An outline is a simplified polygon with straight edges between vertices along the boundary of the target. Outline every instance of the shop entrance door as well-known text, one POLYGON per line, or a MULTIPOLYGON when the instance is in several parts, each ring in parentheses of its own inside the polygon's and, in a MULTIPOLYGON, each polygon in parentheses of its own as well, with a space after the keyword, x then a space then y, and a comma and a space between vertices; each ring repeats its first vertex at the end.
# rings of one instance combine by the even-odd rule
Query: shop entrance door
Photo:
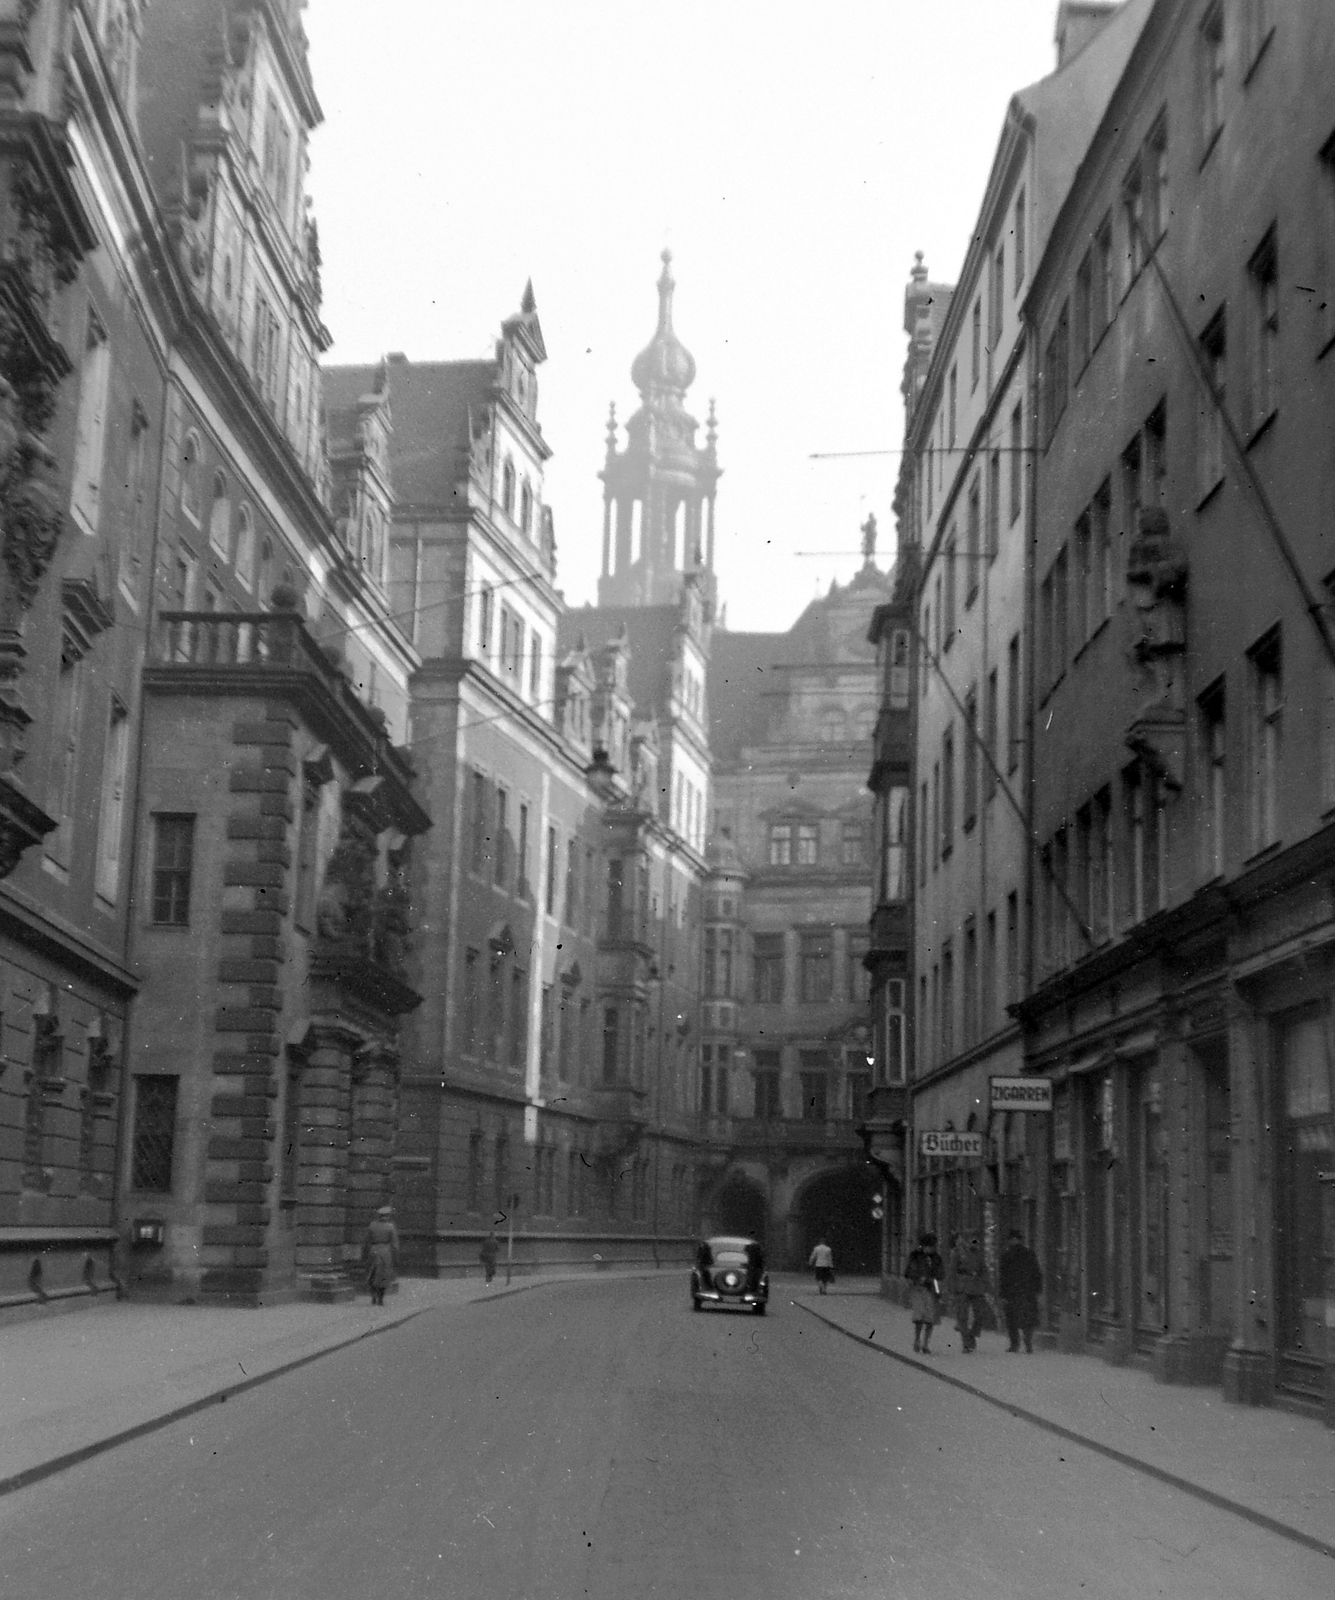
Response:
POLYGON ((1089 1334, 1101 1339, 1119 1316, 1117 1226, 1117 1158, 1114 1106, 1114 1076, 1109 1072, 1087 1078, 1083 1084, 1085 1131, 1085 1190, 1088 1200, 1086 1247, 1088 1266, 1089 1334))
POLYGON ((1166 1258, 1168 1191, 1162 1099, 1162 1076, 1156 1063, 1149 1063, 1134 1076, 1133 1125, 1137 1211, 1137 1270, 1138 1290, 1135 1319, 1137 1339, 1149 1341, 1165 1332, 1168 1323, 1166 1258))
POLYGON ((1279 1325, 1279 1387, 1314 1398, 1322 1397, 1326 1348, 1326 1286, 1335 1252, 1335 1185, 1321 1182, 1321 1172, 1335 1164, 1335 1129, 1332 1125, 1332 1070, 1328 1016, 1325 1008, 1288 1017, 1275 1028, 1279 1113, 1278 1117, 1276 1284, 1279 1325))

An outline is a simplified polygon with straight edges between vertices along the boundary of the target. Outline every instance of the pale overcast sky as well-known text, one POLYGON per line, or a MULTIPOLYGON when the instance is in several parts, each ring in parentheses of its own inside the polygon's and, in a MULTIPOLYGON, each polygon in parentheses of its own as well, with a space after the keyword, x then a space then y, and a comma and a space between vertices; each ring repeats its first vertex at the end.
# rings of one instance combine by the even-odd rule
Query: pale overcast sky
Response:
POLYGON ((539 420, 555 453, 545 480, 558 538, 559 580, 572 604, 594 598, 601 546, 601 467, 609 399, 623 421, 638 404, 628 366, 654 332, 660 249, 674 250, 677 331, 698 364, 688 408, 703 424, 712 395, 719 414, 719 578, 731 629, 786 628, 816 590, 855 571, 856 555, 801 559, 797 551, 855 552, 866 512, 877 512, 882 565, 892 557, 894 456, 811 462, 811 452, 894 448, 901 441, 902 295, 917 249, 935 278, 955 279, 1011 92, 1052 70, 1056 0, 835 0, 801 6, 790 0, 482 0, 312 0, 306 15, 316 87, 327 118, 314 143, 311 187, 321 231, 326 320, 335 339, 331 360, 364 361, 396 349, 417 360, 484 357, 531 276, 550 358, 540 374, 539 420))

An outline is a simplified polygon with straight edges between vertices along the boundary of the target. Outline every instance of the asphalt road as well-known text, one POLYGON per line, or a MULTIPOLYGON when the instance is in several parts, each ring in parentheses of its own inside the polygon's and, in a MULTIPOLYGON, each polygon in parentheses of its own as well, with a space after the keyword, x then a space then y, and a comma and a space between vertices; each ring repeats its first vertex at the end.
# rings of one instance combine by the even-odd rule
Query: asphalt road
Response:
POLYGON ((0 1501, 0 1595, 6 1600, 232 1600, 374 1600, 424 1596, 479 1600, 630 1600, 634 1597, 1004 1597, 1328 1598, 1335 1590, 1335 1563, 1032 1427, 942 1383, 857 1347, 790 1305, 780 1280, 769 1318, 689 1311, 685 1283, 672 1278, 540 1286, 520 1295, 432 1312, 0 1501))

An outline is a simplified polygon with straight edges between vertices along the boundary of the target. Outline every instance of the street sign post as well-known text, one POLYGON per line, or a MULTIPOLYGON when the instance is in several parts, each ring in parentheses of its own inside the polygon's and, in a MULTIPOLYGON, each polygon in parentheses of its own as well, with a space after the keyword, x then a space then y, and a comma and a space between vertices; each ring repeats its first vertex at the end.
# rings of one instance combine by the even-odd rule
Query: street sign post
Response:
POLYGON ((919 1130, 919 1154, 929 1157, 981 1158, 983 1151, 983 1135, 979 1132, 958 1132, 950 1130, 924 1130, 919 1130))
POLYGON ((989 1078, 991 1111, 1051 1112, 1053 1105, 1053 1084, 1050 1078, 993 1076, 989 1078))

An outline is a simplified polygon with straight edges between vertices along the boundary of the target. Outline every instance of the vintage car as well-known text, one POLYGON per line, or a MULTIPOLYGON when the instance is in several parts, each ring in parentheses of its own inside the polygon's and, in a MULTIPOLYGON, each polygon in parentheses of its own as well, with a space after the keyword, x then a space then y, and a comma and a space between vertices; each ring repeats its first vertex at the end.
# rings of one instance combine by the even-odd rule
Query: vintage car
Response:
POLYGON ((769 1279, 764 1267, 763 1250, 756 1240, 736 1236, 718 1236, 703 1240, 697 1248, 696 1262, 691 1275, 691 1297, 693 1309, 698 1312, 705 1304, 729 1306, 750 1310, 757 1315, 765 1315, 769 1293, 769 1279))

